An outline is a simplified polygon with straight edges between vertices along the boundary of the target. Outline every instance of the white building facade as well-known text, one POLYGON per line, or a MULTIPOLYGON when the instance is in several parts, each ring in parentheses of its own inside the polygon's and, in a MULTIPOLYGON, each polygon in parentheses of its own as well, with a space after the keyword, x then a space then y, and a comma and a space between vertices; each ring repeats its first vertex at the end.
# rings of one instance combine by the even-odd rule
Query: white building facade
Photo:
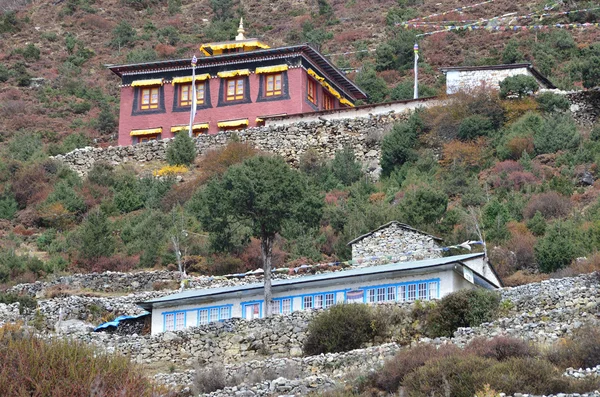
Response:
MULTIPOLYGON (((406 262, 320 274, 289 279, 273 281, 273 314, 286 314, 300 310, 309 310, 326 308, 338 303, 360 303, 375 304, 389 302, 407 302, 437 299, 457 290, 468 288, 499 288, 501 284, 492 268, 484 261, 483 254, 464 255, 410 262, 406 262)), ((230 287, 187 291, 138 304, 152 313, 151 333, 155 334, 166 331, 178 330, 233 318, 255 319, 263 317, 264 311, 263 288, 261 283, 230 287)))
POLYGON ((540 88, 549 89, 557 88, 551 82, 528 63, 522 63, 520 64, 494 65, 490 66, 468 67, 449 67, 440 69, 446 74, 446 93, 450 95, 463 91, 469 91, 474 89, 484 87, 499 90, 499 83, 508 77, 519 75, 526 75, 534 77, 538 81, 540 88))

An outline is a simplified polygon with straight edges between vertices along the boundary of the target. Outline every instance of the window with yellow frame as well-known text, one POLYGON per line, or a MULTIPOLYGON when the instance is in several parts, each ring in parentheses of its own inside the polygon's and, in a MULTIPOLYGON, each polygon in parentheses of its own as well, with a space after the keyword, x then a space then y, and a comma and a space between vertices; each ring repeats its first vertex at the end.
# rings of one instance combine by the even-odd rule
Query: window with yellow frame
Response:
POLYGON ((228 79, 227 82, 226 101, 236 101, 244 99, 245 81, 245 77, 241 77, 237 78, 228 79))
POLYGON ((159 87, 150 87, 146 88, 141 88, 140 91, 141 98, 140 103, 140 110, 147 110, 158 109, 159 105, 159 87))
POLYGON ((274 74, 269 74, 265 76, 265 97, 269 97, 282 95, 282 83, 283 77, 282 73, 272 73, 274 74))
POLYGON ((326 110, 330 110, 334 109, 334 97, 324 92, 323 95, 323 108, 326 110))
POLYGON ((307 89, 307 99, 314 104, 317 104, 316 89, 316 82, 313 80, 309 78, 308 80, 307 89))
POLYGON ((152 134, 154 135, 150 135, 140 136, 138 140, 139 143, 143 143, 151 141, 156 141, 158 138, 158 134, 152 134))
MULTIPOLYGON (((192 102, 192 88, 191 84, 184 84, 179 87, 179 106, 191 106, 192 102)), ((205 83, 203 82, 196 85, 196 93, 197 105, 203 105, 205 102, 205 83)))

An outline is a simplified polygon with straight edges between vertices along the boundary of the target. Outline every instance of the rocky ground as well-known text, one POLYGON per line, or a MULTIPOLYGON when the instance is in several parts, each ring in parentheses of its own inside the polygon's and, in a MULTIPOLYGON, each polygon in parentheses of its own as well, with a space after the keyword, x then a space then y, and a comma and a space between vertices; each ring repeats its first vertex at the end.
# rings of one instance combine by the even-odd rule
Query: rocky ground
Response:
MULTIPOLYGON (((374 371, 403 347, 392 334, 386 343, 343 353, 303 357, 301 348, 308 324, 315 312, 297 312, 290 315, 250 321, 236 319, 182 331, 164 333, 155 336, 135 334, 124 335, 89 332, 92 324, 78 323, 58 330, 71 337, 94 344, 109 351, 121 351, 136 361, 151 368, 156 380, 182 389, 182 396, 190 393, 194 378, 198 376, 223 376, 225 388, 206 395, 213 396, 231 396, 302 395, 339 387, 349 379, 374 371)), ((501 290, 503 318, 477 327, 458 329, 453 338, 421 339, 421 343, 464 345, 474 338, 507 335, 546 344, 567 336, 586 323, 600 323, 600 274, 593 274, 552 280, 501 290)), ((142 312, 134 303, 171 293, 172 290, 135 292, 117 296, 60 296, 39 300, 37 313, 20 314, 18 303, 10 305, 0 304, 0 323, 21 320, 36 325, 35 317, 43 319, 42 331, 50 335, 61 315, 63 322, 100 320, 97 313, 134 314, 142 312)), ((566 369, 566 375, 575 377, 599 376, 600 366, 587 369, 566 369)), ((91 286, 110 285, 110 275, 91 277, 105 281, 85 283, 79 280, 77 286, 89 292, 91 286)), ((20 285, 18 289, 41 297, 50 285, 40 289, 38 284, 20 285)), ((399 305, 395 310, 405 310, 406 306, 399 305)), ((151 286, 140 279, 140 286, 151 286)), ((130 285, 130 279, 123 284, 130 285)))

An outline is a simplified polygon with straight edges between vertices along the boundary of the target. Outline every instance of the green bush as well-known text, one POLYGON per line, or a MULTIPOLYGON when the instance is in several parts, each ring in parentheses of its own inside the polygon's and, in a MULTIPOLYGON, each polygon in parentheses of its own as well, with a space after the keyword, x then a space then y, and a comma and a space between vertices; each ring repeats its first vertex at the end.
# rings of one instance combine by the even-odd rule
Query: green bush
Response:
MULTIPOLYGON (((396 85, 390 92, 390 99, 394 101, 403 100, 408 100, 414 98, 414 82, 407 80, 396 85)), ((418 93, 420 98, 435 96, 437 93, 435 89, 425 84, 420 83, 418 87, 418 93)))
POLYGON ((576 124, 573 118, 568 114, 555 113, 545 117, 541 129, 534 134, 534 143, 536 154, 554 153, 560 150, 568 150, 577 148, 581 141, 581 137, 577 130, 576 124))
POLYGON ((474 327, 486 322, 490 322, 497 316, 500 302, 500 296, 497 292, 477 288, 473 289, 463 290, 449 294, 442 298, 431 311, 427 317, 427 321, 426 328, 429 335, 433 337, 441 337, 439 336, 451 337, 456 330, 460 327, 474 327))
POLYGON ((504 50, 502 54, 502 62, 505 64, 511 64, 519 62, 524 60, 524 55, 520 52, 518 43, 515 39, 511 39, 505 46, 504 50))
POLYGON ((112 234, 112 225, 104 213, 100 210, 96 210, 91 212, 82 224, 78 233, 78 239, 79 245, 78 250, 81 256, 85 259, 97 259, 103 257, 109 257, 115 252, 115 240, 112 234))
POLYGON ((20 30, 20 26, 21 24, 16 15, 16 11, 7 11, 0 14, 0 33, 15 32, 20 30))
POLYGON ((0 303, 7 304, 19 303, 19 314, 25 314, 29 313, 37 308, 37 300, 29 295, 20 295, 9 293, 4 293, 0 292, 0 303))
POLYGON ((363 89, 368 96, 367 101, 369 103, 379 103, 384 101, 388 94, 387 84, 383 78, 379 77, 373 67, 369 65, 365 65, 356 76, 356 84, 362 89, 363 89))
POLYGON ((438 190, 430 186, 421 186, 407 191, 401 202, 401 207, 400 211, 402 219, 407 223, 416 227, 424 228, 428 228, 440 221, 446 212, 448 201, 448 196, 442 190, 438 190))
POLYGON ((357 161, 352 147, 347 146, 340 150, 336 151, 335 156, 331 163, 331 166, 333 174, 343 185, 348 186, 360 179, 363 175, 361 163, 357 161))
POLYGON ((177 133, 175 137, 168 146, 166 155, 169 165, 191 165, 194 161, 196 157, 196 150, 193 139, 189 137, 188 132, 184 131, 183 132, 177 133))
POLYGON ((96 162, 92 167, 87 176, 88 180, 93 183, 102 186, 111 187, 115 184, 116 178, 112 165, 102 162, 96 162))
POLYGON ((110 105, 106 104, 101 105, 101 110, 97 119, 95 122, 95 126, 101 133, 105 134, 109 134, 114 132, 117 126, 117 120, 114 114, 110 108, 110 105))
POLYGON ((4 64, 0 64, 0 82, 5 82, 9 80, 10 74, 9 70, 4 64))
POLYGON ((337 352, 341 352, 359 348, 365 343, 371 341, 379 331, 374 324, 374 316, 371 308, 363 304, 338 304, 321 313, 310 322, 306 339, 303 347, 305 355, 317 355, 322 353, 337 352))
POLYGON ((583 62, 581 66, 581 70, 583 82, 583 86, 586 88, 592 88, 597 87, 600 83, 600 56, 593 56, 588 58, 583 62))
POLYGON ((590 134, 590 140, 596 142, 600 141, 600 124, 598 124, 594 126, 590 134))
POLYGON ((124 47, 132 46, 136 40, 136 32, 132 27, 127 21, 123 19, 113 30, 112 35, 113 37, 110 43, 111 47, 119 50, 124 47))
POLYGON ((505 79, 499 83, 500 88, 500 96, 503 98, 512 97, 517 96, 515 97, 522 98, 532 94, 538 91, 539 85, 537 81, 534 77, 526 75, 516 75, 505 78, 505 79))
POLYGON ((18 209, 18 204, 13 196, 10 192, 6 192, 0 196, 0 219, 12 220, 18 209))
POLYGON ((74 186, 66 180, 61 180, 55 184, 54 189, 45 202, 50 203, 61 203, 66 210, 74 214, 82 214, 88 209, 84 199, 74 190, 74 186))
POLYGON ((8 144, 8 150, 9 154, 13 159, 23 161, 28 161, 41 154, 43 145, 41 137, 39 134, 21 133, 14 136, 8 144))
POLYGON ((549 273, 568 266, 574 259, 581 255, 585 254, 583 243, 583 237, 582 233, 575 224, 569 221, 557 221, 549 225, 544 236, 540 238, 534 248, 536 260, 541 271, 547 273, 549 273))
POLYGON ((394 125, 391 132, 384 137, 381 146, 381 164, 383 176, 389 176, 396 167, 399 167, 408 162, 415 160, 417 157, 416 151, 417 139, 423 128, 423 123, 420 114, 415 112, 407 122, 398 123, 394 125))
POLYGON ((12 73, 15 79, 18 86, 23 87, 27 87, 30 85, 32 76, 29 73, 27 69, 27 65, 21 62, 18 62, 12 66, 12 73))
POLYGON ((127 63, 139 63, 156 61, 160 59, 159 55, 154 49, 150 48, 136 48, 128 52, 126 58, 127 63))
POLYGON ((14 251, 10 250, 11 251, 0 251, 0 282, 8 282, 6 281, 17 279, 26 273, 30 273, 37 277, 38 277, 46 273, 46 269, 42 261, 35 257, 17 255, 14 251))
POLYGON ((459 126, 458 131, 458 135, 459 139, 464 140, 471 140, 481 136, 486 136, 490 134, 493 130, 493 126, 492 122, 489 118, 482 116, 478 115, 474 115, 466 118, 462 120, 459 126))
POLYGON ((33 43, 29 43, 25 48, 19 51, 27 61, 36 61, 40 59, 40 51, 33 43))
POLYGON ((551 113, 557 111, 567 111, 570 107, 570 103, 568 99, 563 95, 556 94, 551 92, 544 92, 539 94, 536 99, 541 110, 547 113, 551 113))

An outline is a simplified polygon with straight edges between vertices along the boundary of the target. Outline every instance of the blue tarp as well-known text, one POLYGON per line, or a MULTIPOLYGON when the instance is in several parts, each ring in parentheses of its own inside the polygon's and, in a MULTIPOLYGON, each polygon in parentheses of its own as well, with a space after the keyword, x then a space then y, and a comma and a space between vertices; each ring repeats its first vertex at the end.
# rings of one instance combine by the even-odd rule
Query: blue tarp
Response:
POLYGON ((94 332, 107 328, 111 326, 117 327, 121 321, 125 320, 141 318, 142 317, 150 315, 149 311, 141 314, 132 316, 128 315, 119 316, 112 321, 101 324, 94 329, 94 332))

